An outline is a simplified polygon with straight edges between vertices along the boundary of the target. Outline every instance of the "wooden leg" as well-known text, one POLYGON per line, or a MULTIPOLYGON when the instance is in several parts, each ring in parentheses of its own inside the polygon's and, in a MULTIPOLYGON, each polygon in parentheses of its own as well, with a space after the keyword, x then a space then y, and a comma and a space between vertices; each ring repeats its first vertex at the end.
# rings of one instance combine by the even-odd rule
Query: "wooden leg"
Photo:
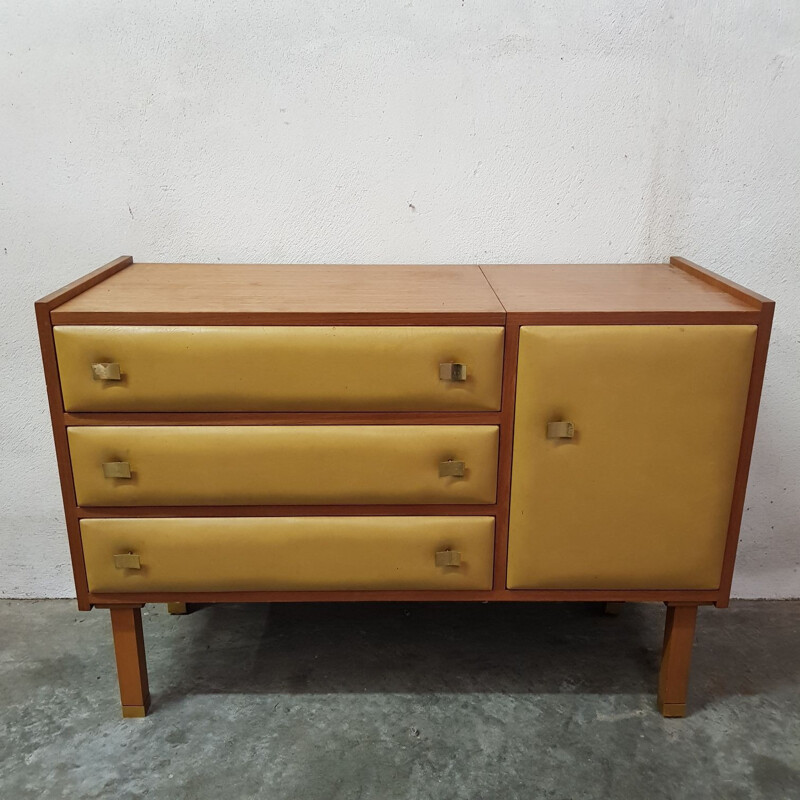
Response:
POLYGON ((604 605, 604 614, 611 616, 616 616, 620 614, 624 606, 624 602, 606 602, 604 605))
POLYGON ((693 643, 698 605, 668 605, 659 680, 658 699, 658 708, 664 717, 681 717, 685 716, 692 647, 693 643))
POLYGON ((184 615, 189 613, 188 604, 183 602, 169 602, 167 605, 168 614, 173 615, 184 615))
POLYGON ((150 698, 140 608, 111 608, 110 612, 123 717, 145 717, 150 703, 150 698))

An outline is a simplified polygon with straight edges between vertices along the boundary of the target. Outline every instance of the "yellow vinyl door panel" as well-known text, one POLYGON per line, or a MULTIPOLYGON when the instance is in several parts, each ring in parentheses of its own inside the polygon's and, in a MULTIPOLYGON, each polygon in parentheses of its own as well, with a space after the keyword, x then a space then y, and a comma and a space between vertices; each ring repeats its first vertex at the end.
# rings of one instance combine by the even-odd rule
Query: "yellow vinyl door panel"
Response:
POLYGON ((331 411, 498 410, 500 406, 503 351, 503 327, 248 326, 55 326, 54 333, 65 410, 73 412, 104 411, 331 411), (463 365, 455 373, 447 371, 450 364, 463 365))
POLYGON ((82 519, 81 532, 89 589, 93 592, 141 592, 293 590, 492 589, 494 518, 473 516, 337 517, 82 519), (449 555, 448 564, 442 565, 442 553, 449 555))
POLYGON ((312 426, 109 426, 68 428, 68 435, 77 501, 80 506, 322 504, 494 503, 496 495, 498 426, 428 425, 312 426))
POLYGON ((611 589, 714 589, 719 584, 756 335, 756 326, 595 326, 521 327, 515 421, 507 580, 508 588, 611 589))

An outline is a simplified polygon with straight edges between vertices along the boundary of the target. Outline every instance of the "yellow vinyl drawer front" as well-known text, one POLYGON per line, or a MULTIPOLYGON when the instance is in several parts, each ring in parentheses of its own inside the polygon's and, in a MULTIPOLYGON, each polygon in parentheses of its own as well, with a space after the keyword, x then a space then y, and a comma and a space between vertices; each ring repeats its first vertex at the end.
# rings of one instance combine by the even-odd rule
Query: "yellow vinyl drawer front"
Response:
POLYGON ((508 555, 507 588, 610 589, 713 589, 719 586, 756 335, 755 325, 587 326, 521 327, 520 336, 508 555))
POLYGON ((334 517, 82 519, 81 533, 89 587, 92 592, 309 590, 492 589, 494 518, 474 516, 425 517, 334 517))
POLYGON ((291 411, 390 411, 495 410, 500 409, 503 351, 503 327, 348 326, 142 326, 78 325, 53 328, 65 410, 70 412, 291 411))
POLYGON ((495 502, 498 452, 498 426, 430 425, 306 425, 302 426, 113 426, 69 427, 68 435, 77 501, 80 506, 320 504, 490 504, 495 502))

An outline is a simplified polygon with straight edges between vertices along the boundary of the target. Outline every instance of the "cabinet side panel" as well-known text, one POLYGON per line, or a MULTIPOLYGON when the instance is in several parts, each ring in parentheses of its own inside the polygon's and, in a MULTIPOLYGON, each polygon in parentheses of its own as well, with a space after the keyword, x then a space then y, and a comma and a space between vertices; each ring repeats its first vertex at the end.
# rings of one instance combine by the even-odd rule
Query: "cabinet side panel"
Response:
POLYGON ((80 532, 76 509, 75 494, 66 428, 64 424, 63 404, 49 307, 40 301, 36 306, 37 325, 40 342, 58 468, 59 472, 72 567, 78 605, 81 610, 88 610, 91 606, 88 597, 88 591, 80 532))
POLYGON ((729 601, 733 574, 742 519, 750 465, 753 450, 759 407, 765 373, 767 356, 775 305, 773 301, 765 301, 762 307, 756 342, 740 449, 723 566, 718 607, 726 607, 729 601))

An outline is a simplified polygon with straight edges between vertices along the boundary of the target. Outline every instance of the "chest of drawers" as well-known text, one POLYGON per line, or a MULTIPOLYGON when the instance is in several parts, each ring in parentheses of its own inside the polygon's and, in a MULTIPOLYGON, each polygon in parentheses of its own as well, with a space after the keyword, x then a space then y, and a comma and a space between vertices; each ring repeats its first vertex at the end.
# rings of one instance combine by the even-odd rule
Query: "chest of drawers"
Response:
POLYGON ((140 264, 125 256, 38 302, 36 307, 79 609, 110 608, 124 716, 143 716, 150 705, 140 611, 144 603, 395 600, 663 602, 668 608, 659 685, 659 707, 665 715, 683 715, 697 606, 728 602, 774 303, 677 257, 666 264, 592 265, 392 266, 140 264))

